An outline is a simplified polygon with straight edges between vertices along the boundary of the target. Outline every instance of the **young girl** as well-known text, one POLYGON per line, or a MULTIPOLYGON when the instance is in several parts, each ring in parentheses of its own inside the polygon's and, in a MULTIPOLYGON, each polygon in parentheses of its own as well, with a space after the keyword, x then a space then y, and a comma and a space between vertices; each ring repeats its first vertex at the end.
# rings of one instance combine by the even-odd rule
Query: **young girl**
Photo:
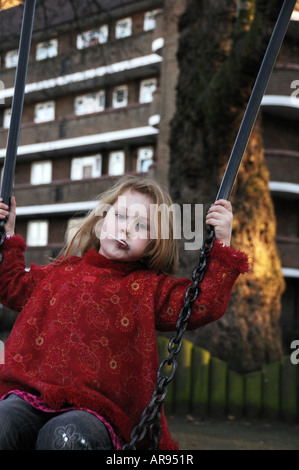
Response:
MULTIPOLYGON (((184 295, 191 281, 172 277, 177 268, 178 256, 176 241, 173 236, 173 224, 163 216, 153 219, 152 207, 156 208, 163 204, 171 205, 170 196, 153 181, 132 176, 123 179, 101 197, 99 205, 87 217, 67 247, 64 256, 46 266, 33 265, 26 271, 24 259, 25 241, 14 233, 16 204, 12 197, 10 211, 0 200, 0 218, 9 217, 6 226, 6 237, 2 251, 0 299, 1 303, 20 313, 13 329, 5 344, 5 362, 0 367, 0 449, 120 449, 124 443, 130 441, 130 432, 140 420, 142 412, 149 402, 155 387, 158 362, 156 330, 165 331, 174 330, 179 312, 184 302, 184 295), (158 220, 155 232, 151 231, 151 224, 158 220), (169 228, 169 237, 163 237, 169 228), (150 233, 157 233, 152 239, 150 233)), ((221 199, 211 206, 206 219, 207 223, 214 226, 216 237, 198 299, 194 304, 188 328, 195 329, 220 318, 226 311, 233 285, 239 274, 247 271, 247 256, 229 247, 232 227, 232 213, 230 203, 221 199)), ((177 443, 173 442, 163 412, 159 449, 178 449, 177 443)), ((148 444, 146 438, 136 448, 147 448, 148 444)))

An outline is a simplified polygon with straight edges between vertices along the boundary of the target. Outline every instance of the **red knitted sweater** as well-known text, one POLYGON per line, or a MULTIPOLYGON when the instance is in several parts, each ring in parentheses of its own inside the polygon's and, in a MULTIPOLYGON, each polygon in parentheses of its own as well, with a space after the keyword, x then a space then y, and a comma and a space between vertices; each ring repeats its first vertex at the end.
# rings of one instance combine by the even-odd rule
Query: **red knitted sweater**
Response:
MULTIPOLYGON (((5 364, 0 365, 0 396, 14 389, 31 392, 42 398, 51 408, 58 410, 67 406, 84 407, 98 412, 114 427, 115 431, 123 441, 128 442, 133 427, 139 423, 142 412, 149 402, 155 386, 158 361, 156 330, 169 331, 174 329, 187 286, 192 282, 188 279, 177 279, 145 270, 140 263, 126 263, 107 259, 92 249, 82 257, 73 257, 62 263, 39 267, 34 265, 26 272, 23 253, 26 247, 23 239, 17 235, 5 240, 3 248, 3 260, 0 266, 1 281, 0 294, 1 303, 20 313, 5 346, 5 364)), ((199 297, 194 306, 188 328, 194 329, 220 318, 227 309, 232 287, 239 274, 247 271, 248 266, 247 255, 215 242, 199 297)), ((163 412, 161 426, 160 449, 178 449, 177 444, 172 440, 163 412)), ((144 441, 139 448, 148 444, 144 441)))

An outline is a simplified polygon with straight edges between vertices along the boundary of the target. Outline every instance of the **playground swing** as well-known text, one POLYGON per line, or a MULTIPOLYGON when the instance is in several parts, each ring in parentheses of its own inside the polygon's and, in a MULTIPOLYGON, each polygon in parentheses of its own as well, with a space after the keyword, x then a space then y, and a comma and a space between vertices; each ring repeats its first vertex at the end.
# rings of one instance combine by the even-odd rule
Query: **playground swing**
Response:
MULTIPOLYGON (((182 345, 182 339, 192 312, 192 306, 199 294, 201 282, 204 276, 208 259, 214 243, 214 228, 209 226, 207 236, 201 248, 198 261, 192 273, 192 283, 187 289, 185 295, 185 302, 179 314, 176 326, 176 330, 168 345, 169 356, 161 361, 157 374, 157 383, 150 402, 143 412, 139 424, 135 426, 130 435, 131 441, 123 446, 121 450, 135 450, 137 442, 142 441, 148 432, 151 443, 150 451, 158 449, 162 408, 169 384, 174 377, 177 367, 177 363, 174 357, 179 353, 182 345), (165 365, 171 366, 170 374, 166 375, 162 372, 165 365)), ((290 19, 297 0, 284 0, 282 7, 272 34, 248 103, 216 199, 229 199, 245 150, 253 128, 262 99, 264 94, 279 51, 289 24, 290 19)), ((36 0, 25 0, 19 47, 18 65, 16 70, 15 85, 12 107, 11 122, 8 134, 7 148, 1 185, 1 196, 5 204, 9 205, 12 192, 23 105, 34 16, 36 4, 36 0)), ((5 221, 0 220, 0 263, 2 260, 1 249, 5 239, 5 221)))

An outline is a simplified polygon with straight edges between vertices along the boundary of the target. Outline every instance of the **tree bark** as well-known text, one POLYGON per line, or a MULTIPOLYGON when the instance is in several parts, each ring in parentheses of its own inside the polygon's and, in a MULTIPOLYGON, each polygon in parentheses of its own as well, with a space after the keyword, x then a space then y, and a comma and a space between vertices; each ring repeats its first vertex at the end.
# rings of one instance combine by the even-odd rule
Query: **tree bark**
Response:
MULTIPOLYGON (((186 11, 181 18, 178 57, 180 72, 178 81, 176 113, 171 124, 169 181, 173 198, 180 203, 204 203, 204 214, 209 206, 214 201, 256 77, 280 8, 283 1, 209 1, 188 0, 186 11)), ((238 371, 247 372, 258 369, 264 364, 278 359, 282 353, 279 322, 280 312, 280 299, 284 286, 279 257, 275 242, 276 223, 274 210, 268 186, 269 176, 264 157, 261 120, 259 116, 255 125, 242 163, 231 199, 234 213, 232 246, 247 252, 250 258, 251 268, 248 274, 240 277, 234 289, 229 308, 223 319, 205 327, 198 332, 187 334, 195 343, 210 350, 212 354, 228 362, 229 367, 238 371)), ((194 264, 194 251, 184 251, 181 246, 181 274, 189 276, 194 264)))

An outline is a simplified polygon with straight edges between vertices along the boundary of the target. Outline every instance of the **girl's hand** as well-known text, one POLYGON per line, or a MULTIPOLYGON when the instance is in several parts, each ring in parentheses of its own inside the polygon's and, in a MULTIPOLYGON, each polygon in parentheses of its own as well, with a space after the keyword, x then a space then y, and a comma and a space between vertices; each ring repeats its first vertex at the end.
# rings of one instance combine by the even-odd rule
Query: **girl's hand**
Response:
POLYGON ((215 231, 215 237, 221 242, 226 245, 230 245, 231 236, 232 230, 232 224, 233 220, 232 207, 230 202, 226 200, 221 199, 212 204, 207 214, 206 221, 207 224, 213 226, 215 231))
POLYGON ((14 233, 16 217, 16 203, 15 198, 16 197, 12 196, 10 206, 10 211, 8 206, 7 205, 3 203, 3 200, 4 199, 0 198, 0 219, 5 219, 8 215, 8 219, 4 226, 5 227, 6 235, 13 235, 14 233))

